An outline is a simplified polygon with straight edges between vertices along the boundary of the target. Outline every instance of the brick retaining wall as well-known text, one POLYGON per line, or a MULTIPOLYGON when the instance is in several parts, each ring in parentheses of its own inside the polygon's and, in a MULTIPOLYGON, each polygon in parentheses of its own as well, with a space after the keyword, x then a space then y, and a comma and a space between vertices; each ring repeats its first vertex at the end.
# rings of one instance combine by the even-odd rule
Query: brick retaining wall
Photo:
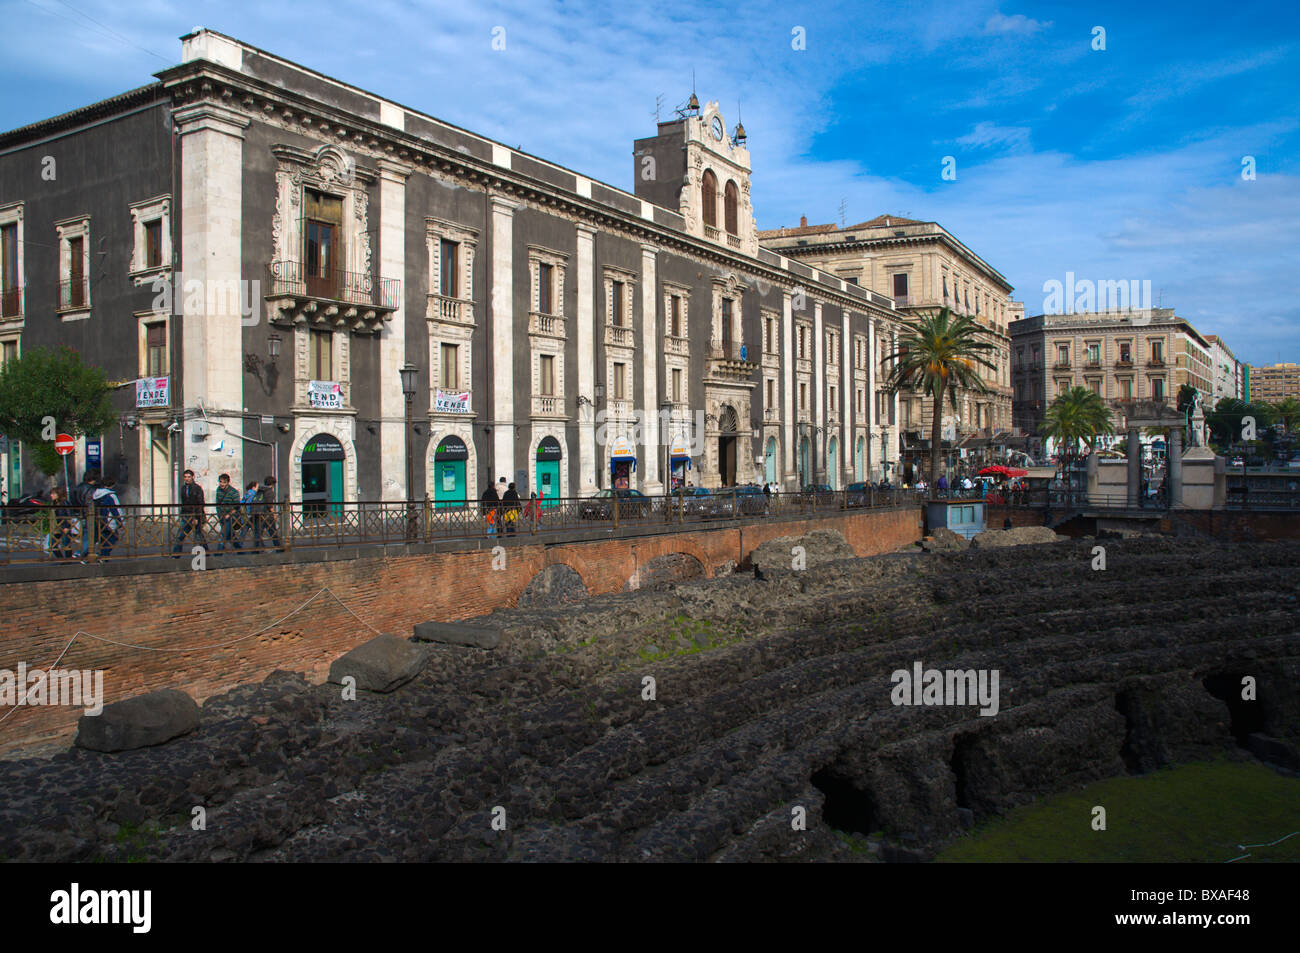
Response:
MULTIPOLYGON (((102 669, 107 703, 168 686, 182 689, 200 701, 240 684, 259 681, 276 669, 301 672, 314 681, 324 680, 333 659, 376 634, 326 594, 295 616, 253 638, 243 638, 290 612, 326 587, 371 627, 408 637, 415 622, 469 618, 513 605, 535 574, 560 562, 577 570, 592 595, 622 590, 640 566, 659 556, 683 553, 698 559, 707 575, 731 561, 743 566, 753 549, 768 539, 820 529, 839 529, 860 557, 893 551, 920 538, 920 511, 909 507, 803 519, 762 521, 627 538, 545 542, 524 535, 508 541, 504 570, 493 571, 492 541, 462 544, 460 551, 373 555, 332 552, 265 557, 265 561, 195 573, 166 559, 166 570, 146 571, 120 563, 112 572, 0 584, 0 616, 6 623, 0 642, 0 669, 16 670, 19 661, 32 668, 49 666, 78 630, 146 647, 119 646, 79 636, 58 666, 63 669, 102 669)), ((80 709, 21 706, 0 725, 0 754, 38 743, 70 740, 80 709)))

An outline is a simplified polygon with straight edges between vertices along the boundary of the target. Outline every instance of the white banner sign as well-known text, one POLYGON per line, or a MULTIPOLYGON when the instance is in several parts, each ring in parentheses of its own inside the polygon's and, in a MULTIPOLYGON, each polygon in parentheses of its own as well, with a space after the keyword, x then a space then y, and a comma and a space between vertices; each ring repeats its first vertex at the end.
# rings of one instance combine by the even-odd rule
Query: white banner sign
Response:
POLYGON ((435 395, 435 411, 441 413, 453 413, 470 414, 470 392, 449 392, 437 389, 435 395))
POLYGON ((341 386, 338 382, 330 381, 308 381, 308 402, 310 407, 325 409, 341 409, 343 405, 341 386))
POLYGON ((137 379, 137 408, 166 407, 169 403, 169 378, 165 377, 137 379))

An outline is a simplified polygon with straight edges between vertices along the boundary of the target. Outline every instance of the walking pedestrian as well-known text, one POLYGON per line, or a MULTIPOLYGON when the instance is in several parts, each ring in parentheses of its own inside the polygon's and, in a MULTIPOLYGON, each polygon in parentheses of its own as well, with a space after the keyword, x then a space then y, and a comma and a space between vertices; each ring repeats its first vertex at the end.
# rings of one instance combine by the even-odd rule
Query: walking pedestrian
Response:
POLYGON ((205 498, 202 488, 195 480, 194 470, 186 469, 183 474, 183 484, 181 488, 180 501, 181 528, 172 551, 174 558, 179 558, 183 542, 192 534, 198 545, 205 546, 202 524, 204 519, 205 498))
POLYGON ((493 484, 489 481, 481 497, 480 512, 484 519, 486 528, 486 535, 490 537, 496 535, 496 512, 499 499, 497 492, 493 484))
POLYGON ((264 533, 272 543, 275 551, 283 551, 283 546, 278 529, 278 519, 276 511, 276 478, 269 475, 262 481, 258 496, 257 507, 261 525, 255 525, 255 543, 259 549, 261 545, 261 537, 264 533))
POLYGON ((510 536, 515 534, 520 505, 520 499, 515 482, 510 482, 503 496, 504 523, 506 531, 510 536))
POLYGON ((115 492, 116 481, 110 478, 103 481, 101 486, 95 490, 93 498, 96 508, 95 519, 100 559, 107 559, 118 539, 118 535, 122 525, 122 513, 120 507, 120 501, 115 492))
POLYGON ((88 518, 88 506, 92 501, 94 493, 98 486, 101 472, 97 469, 86 469, 81 482, 73 490, 70 495, 69 504, 76 516, 82 541, 77 554, 78 559, 85 559, 88 553, 92 534, 92 527, 88 518))
POLYGON ((220 538, 217 552, 224 552, 228 544, 237 549, 242 549, 242 544, 234 526, 238 519, 240 496, 238 490, 232 486, 229 474, 223 472, 219 477, 219 484, 215 494, 216 511, 220 524, 220 538))
POLYGON ((67 559, 71 554, 71 522, 67 505, 66 494, 63 489, 56 487, 50 491, 48 501, 43 505, 41 523, 44 549, 52 559, 67 559))
POLYGON ((940 475, 937 482, 937 486, 938 496, 942 498, 947 496, 948 490, 948 482, 945 475, 940 475))
MULTIPOLYGON (((238 538, 242 547, 242 541, 251 527, 258 525, 258 518, 255 514, 260 487, 258 481, 254 480, 249 482, 243 495, 240 499, 241 506, 237 515, 238 527, 238 538)), ((260 551, 260 530, 256 537, 256 544, 254 551, 260 551)))
POLYGON ((523 512, 523 519, 531 520, 534 526, 540 524, 542 515, 541 508, 541 502, 536 492, 531 492, 529 501, 526 505, 523 512))

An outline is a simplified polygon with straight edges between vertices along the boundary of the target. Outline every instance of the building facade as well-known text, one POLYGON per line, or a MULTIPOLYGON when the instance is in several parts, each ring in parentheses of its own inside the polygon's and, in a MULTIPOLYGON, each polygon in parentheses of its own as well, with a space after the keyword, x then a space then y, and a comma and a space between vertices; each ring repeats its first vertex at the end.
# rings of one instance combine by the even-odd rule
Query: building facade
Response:
MULTIPOLYGON (((209 489, 223 471, 238 485, 274 472, 290 499, 323 503, 406 498, 406 439, 413 455, 411 496, 455 506, 501 476, 548 498, 587 495, 616 484, 659 493, 671 478, 711 486, 758 482, 843 484, 880 473, 878 434, 897 417, 893 403, 879 396, 885 342, 897 339, 900 317, 891 298, 760 247, 749 201, 749 155, 743 128, 730 129, 716 105, 691 103, 635 148, 635 192, 624 191, 396 104, 211 30, 184 36, 181 62, 148 87, 0 136, 0 218, 6 263, 0 343, 10 355, 35 346, 70 345, 118 382, 119 432, 80 439, 76 466, 98 459, 124 483, 126 501, 170 502, 186 467, 209 489), (416 370, 410 430, 400 370, 416 370)), ((11 493, 38 480, 15 447, 11 493)))
MULTIPOLYGON (((987 355, 994 368, 980 369, 988 394, 958 392, 955 414, 946 400, 942 414, 943 440, 953 446, 974 433, 989 437, 1014 430, 1008 327, 1018 303, 1010 300, 1011 284, 997 271, 938 224, 884 215, 843 229, 831 224, 809 226, 805 217, 799 226, 760 232, 760 244, 783 255, 813 264, 843 279, 890 298, 905 317, 950 306, 956 312, 975 316, 993 349, 987 355)), ((900 452, 913 458, 928 444, 933 417, 933 398, 906 389, 900 394, 898 434, 900 452)))
POLYGON ((1225 398, 1244 399, 1245 392, 1241 362, 1237 360, 1222 338, 1216 335, 1206 335, 1205 339, 1210 347, 1212 365, 1211 388, 1209 399, 1209 408, 1217 405, 1218 401, 1225 398))
POLYGON ((1176 316, 1172 308, 1108 312, 1040 315, 1013 322, 1010 329, 1012 345, 1012 374, 1017 424, 1031 434, 1036 434, 1052 401, 1072 387, 1084 387, 1092 390, 1118 411, 1138 400, 1175 404, 1181 385, 1190 384, 1204 394, 1211 393, 1212 360, 1210 344, 1189 322, 1176 316))
POLYGON ((1250 366, 1250 399, 1267 403, 1276 403, 1288 398, 1300 399, 1300 363, 1278 363, 1270 365, 1250 366))

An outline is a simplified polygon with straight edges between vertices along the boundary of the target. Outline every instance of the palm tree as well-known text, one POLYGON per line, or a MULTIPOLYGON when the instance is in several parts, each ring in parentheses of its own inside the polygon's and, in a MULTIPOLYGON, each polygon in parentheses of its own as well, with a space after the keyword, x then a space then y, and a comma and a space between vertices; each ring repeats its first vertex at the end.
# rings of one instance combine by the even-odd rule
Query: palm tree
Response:
POLYGON ((1086 445, 1090 451, 1099 435, 1113 435, 1115 431, 1111 413, 1097 393, 1088 388, 1075 386, 1059 396, 1047 409, 1040 431, 1044 437, 1054 438, 1061 449, 1059 455, 1064 479, 1068 462, 1078 458, 1080 445, 1086 445))
POLYGON ((934 486, 940 472, 943 397, 948 394, 954 413, 957 408, 957 392, 960 387, 978 394, 988 393, 988 389, 976 369, 977 364, 996 372, 996 366, 982 355, 994 349, 994 344, 980 338, 984 330, 971 316, 958 314, 945 307, 937 312, 918 314, 913 322, 909 322, 896 351, 888 355, 892 368, 885 382, 886 391, 893 394, 904 388, 910 388, 932 397, 934 402, 930 455, 930 484, 934 486))
POLYGON ((1278 417, 1283 424, 1288 434, 1292 434, 1297 420, 1300 420, 1300 401, 1293 397, 1288 396, 1273 406, 1278 417))

